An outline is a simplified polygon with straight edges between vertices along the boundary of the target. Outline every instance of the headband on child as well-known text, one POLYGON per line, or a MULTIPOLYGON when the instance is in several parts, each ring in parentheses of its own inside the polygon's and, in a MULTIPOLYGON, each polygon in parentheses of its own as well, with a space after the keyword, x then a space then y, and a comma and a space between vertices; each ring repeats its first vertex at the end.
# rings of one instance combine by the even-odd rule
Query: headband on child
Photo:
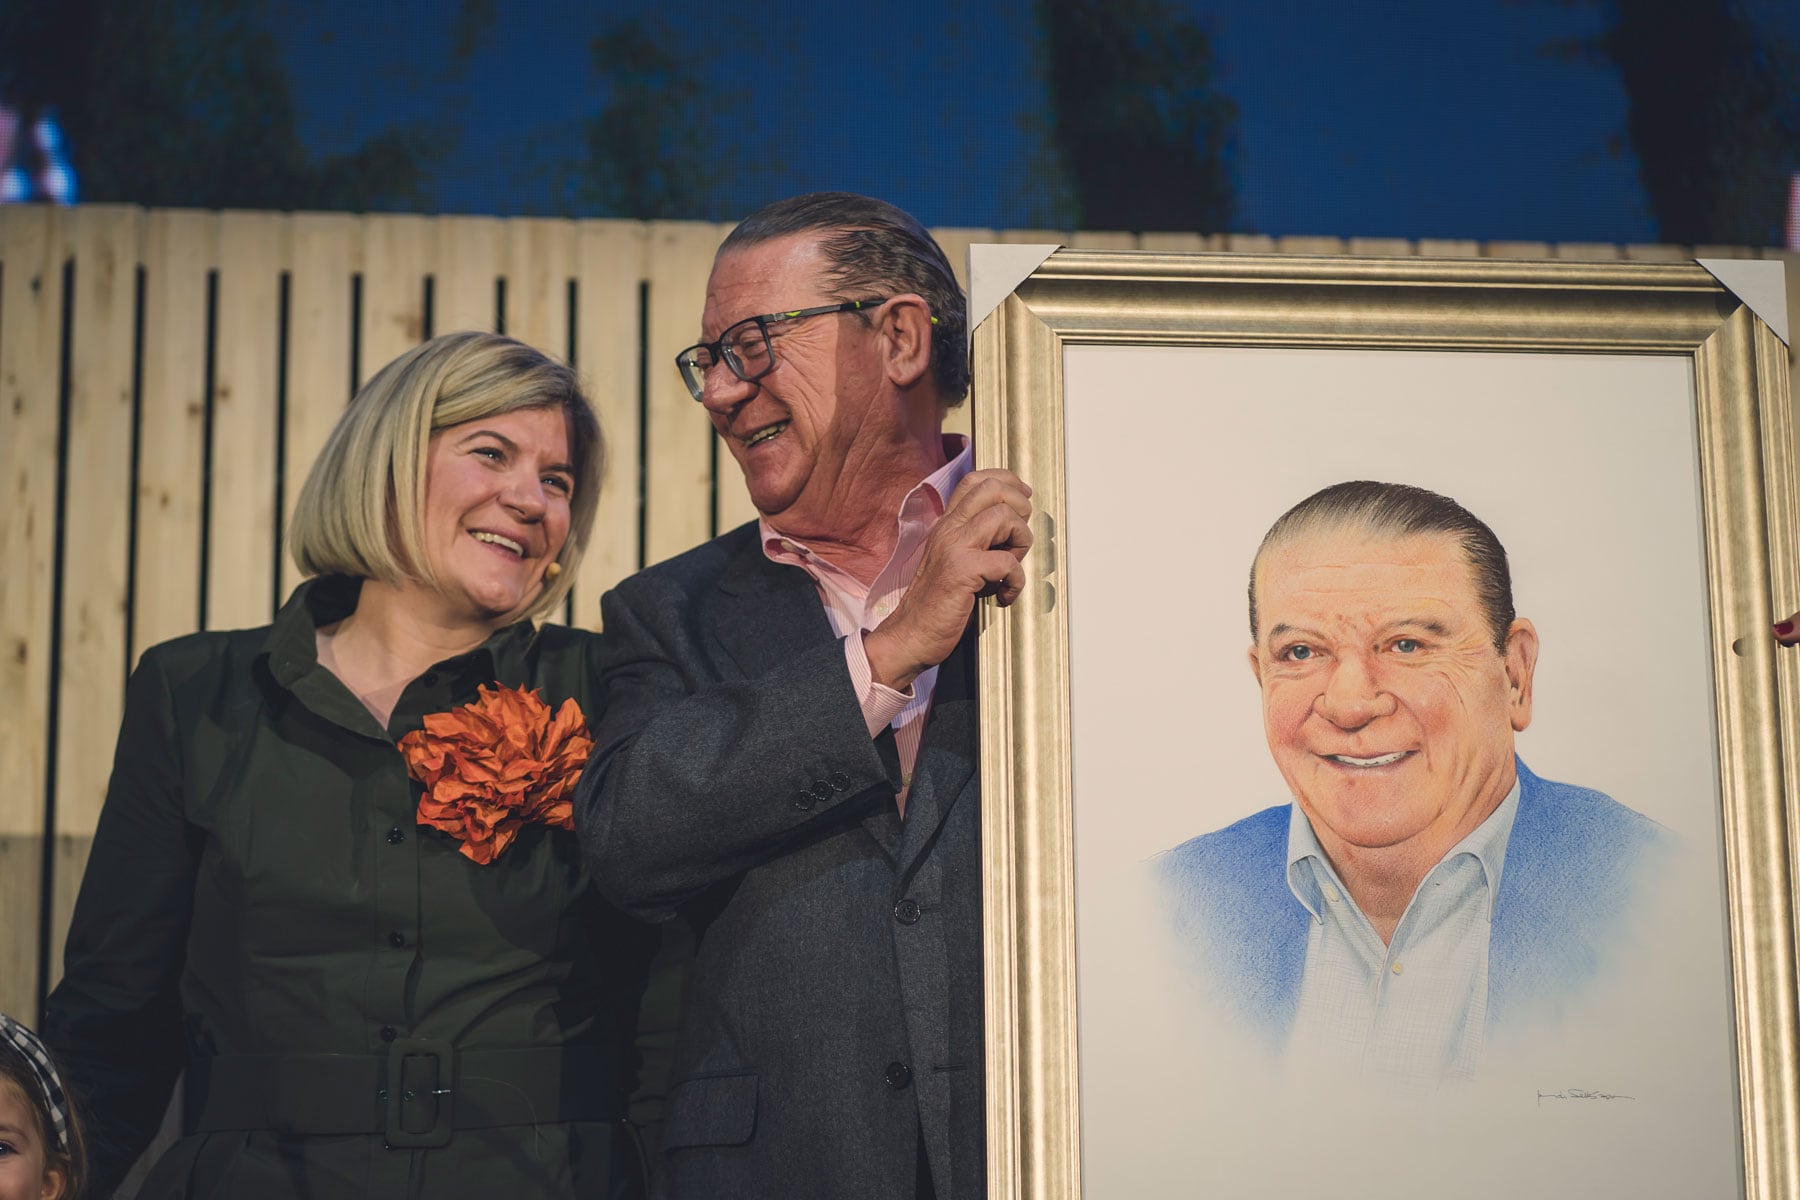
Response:
POLYGON ((36 1077, 49 1113, 58 1150, 63 1153, 69 1153, 69 1114, 66 1096, 44 1044, 34 1033, 4 1013, 0 1013, 0 1038, 17 1050, 27 1063, 36 1077))

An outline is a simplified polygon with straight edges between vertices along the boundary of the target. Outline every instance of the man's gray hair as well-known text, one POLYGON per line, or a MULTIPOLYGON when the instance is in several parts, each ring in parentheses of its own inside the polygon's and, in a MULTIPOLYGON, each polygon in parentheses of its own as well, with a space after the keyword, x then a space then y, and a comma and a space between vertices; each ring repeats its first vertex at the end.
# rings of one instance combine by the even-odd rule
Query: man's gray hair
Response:
POLYGON ((934 319, 931 347, 932 372, 943 408, 960 405, 969 387, 966 298, 943 251, 920 222, 895 205, 849 192, 817 192, 781 200, 757 210, 738 224, 721 245, 718 254, 791 235, 826 230, 820 241, 839 300, 863 299, 875 294, 915 293, 924 298, 934 319))
POLYGON ((1416 535, 1445 534, 1457 539, 1471 568, 1475 588, 1497 650, 1504 655, 1515 612, 1506 550, 1488 525, 1452 499, 1420 487, 1393 483, 1353 481, 1331 485, 1304 499, 1278 518, 1263 538, 1251 566, 1248 592, 1250 625, 1253 642, 1258 638, 1256 572, 1261 558, 1271 547, 1305 534, 1350 528, 1375 536, 1396 538, 1416 535))

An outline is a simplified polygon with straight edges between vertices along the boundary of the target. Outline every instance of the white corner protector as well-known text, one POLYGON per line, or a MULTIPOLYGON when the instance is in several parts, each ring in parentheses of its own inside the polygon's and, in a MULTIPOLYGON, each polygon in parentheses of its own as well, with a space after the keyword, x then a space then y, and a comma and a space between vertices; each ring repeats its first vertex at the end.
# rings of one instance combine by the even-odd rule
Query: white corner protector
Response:
POLYGON ((969 307, 968 328, 971 334, 1004 299, 1052 254, 1062 247, 1058 244, 971 244, 968 249, 969 307))
POLYGON ((1696 259, 1697 264, 1707 270, 1767 325, 1784 343, 1790 345, 1783 263, 1776 260, 1696 259))

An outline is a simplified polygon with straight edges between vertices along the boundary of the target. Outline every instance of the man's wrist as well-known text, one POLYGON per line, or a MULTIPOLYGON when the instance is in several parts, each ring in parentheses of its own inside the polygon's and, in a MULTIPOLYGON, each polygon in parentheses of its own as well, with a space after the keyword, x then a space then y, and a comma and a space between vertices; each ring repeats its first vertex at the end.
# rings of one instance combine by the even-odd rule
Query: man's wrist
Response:
POLYGON ((899 651, 893 636, 881 628, 863 633, 864 650, 874 682, 905 693, 924 668, 899 651))

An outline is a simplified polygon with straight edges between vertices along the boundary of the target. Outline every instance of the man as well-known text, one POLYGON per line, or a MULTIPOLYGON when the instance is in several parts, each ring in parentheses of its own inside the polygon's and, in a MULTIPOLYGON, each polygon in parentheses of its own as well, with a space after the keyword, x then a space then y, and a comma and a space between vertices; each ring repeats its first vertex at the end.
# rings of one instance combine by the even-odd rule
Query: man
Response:
POLYGON ((1669 836, 1661 827, 1597 792, 1539 779, 1514 755, 1514 736, 1530 723, 1538 636, 1530 621, 1515 615, 1505 550, 1489 528, 1456 502, 1421 488, 1356 481, 1332 486, 1297 504, 1268 530, 1253 564, 1250 583, 1251 669, 1261 688, 1267 743, 1295 801, 1194 839, 1154 860, 1180 941, 1208 986, 1269 1041, 1305 1063, 1335 1065, 1410 1084, 1472 1077, 1489 1030, 1553 1016, 1612 962, 1638 901, 1633 885, 1669 836))
POLYGON ((608 704, 576 806, 585 853, 603 891, 628 910, 655 920, 680 915, 696 930, 657 1173, 667 1197, 971 1198, 985 1194, 979 839, 971 614, 980 594, 1009 604, 1022 588, 1030 491, 1007 472, 971 472, 967 444, 941 435, 941 413, 967 390, 966 304, 941 250, 907 213, 866 197, 827 192, 775 203, 744 220, 720 247, 708 285, 699 343, 678 357, 682 374, 741 468, 760 519, 630 579, 602 600, 608 704))

